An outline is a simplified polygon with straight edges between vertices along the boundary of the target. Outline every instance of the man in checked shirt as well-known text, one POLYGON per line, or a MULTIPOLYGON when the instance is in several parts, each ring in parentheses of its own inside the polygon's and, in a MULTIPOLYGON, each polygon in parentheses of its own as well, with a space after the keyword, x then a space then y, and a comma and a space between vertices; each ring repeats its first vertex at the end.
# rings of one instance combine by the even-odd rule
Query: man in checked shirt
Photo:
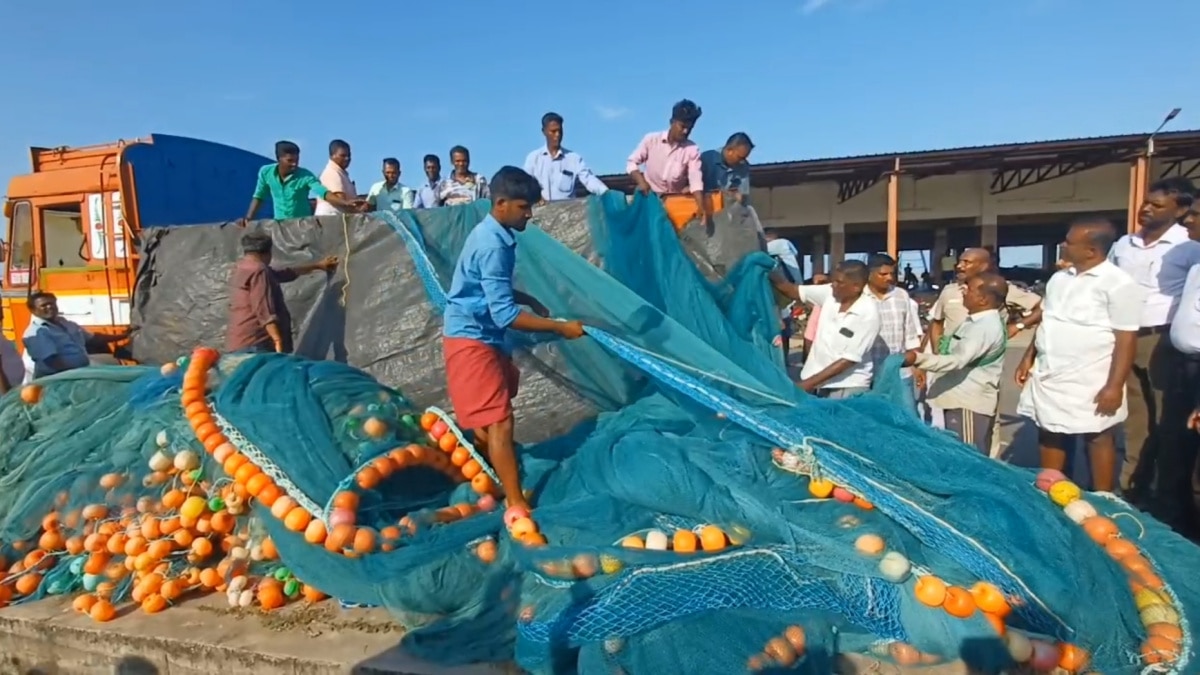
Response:
MULTIPOLYGON (((880 321, 879 333, 870 350, 870 356, 874 364, 874 372, 878 373, 882 363, 890 354, 902 354, 909 350, 919 348, 922 338, 922 330, 915 306, 906 290, 896 285, 896 261, 887 254, 877 253, 868 257, 867 294, 878 302, 880 321)), ((905 376, 911 378, 911 371, 906 369, 905 376)))

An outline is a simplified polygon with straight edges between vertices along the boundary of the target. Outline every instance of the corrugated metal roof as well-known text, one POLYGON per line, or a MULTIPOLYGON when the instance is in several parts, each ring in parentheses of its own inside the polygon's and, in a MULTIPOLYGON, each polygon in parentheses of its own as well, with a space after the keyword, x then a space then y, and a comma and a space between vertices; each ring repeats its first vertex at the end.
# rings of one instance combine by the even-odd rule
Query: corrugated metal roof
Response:
MULTIPOLYGON (((844 178, 873 179, 893 170, 895 160, 899 160, 902 171, 920 175, 950 174, 964 171, 1011 168, 1062 161, 1081 161, 1097 164, 1122 161, 1144 151, 1149 134, 1140 133, 961 147, 810 159, 755 164, 750 168, 754 185, 768 187, 844 178)), ((1155 137, 1157 155, 1200 157, 1200 129, 1158 133, 1155 137)), ((632 180, 625 174, 613 174, 600 177, 612 188, 628 189, 632 187, 632 180)))
MULTIPOLYGON (((798 159, 755 164, 756 167, 769 167, 811 162, 823 162, 880 158, 891 158, 916 155, 971 152, 990 153, 1003 149, 1024 150, 1039 150, 1052 146, 1067 145, 1090 146, 1094 147, 1109 144, 1145 143, 1150 134, 1140 133, 1067 138, 953 147, 919 150, 909 150, 853 155, 798 159)), ((1200 141, 1200 129, 1190 129, 1158 133, 1155 137, 1157 143, 1166 146, 1179 141, 1200 141)))

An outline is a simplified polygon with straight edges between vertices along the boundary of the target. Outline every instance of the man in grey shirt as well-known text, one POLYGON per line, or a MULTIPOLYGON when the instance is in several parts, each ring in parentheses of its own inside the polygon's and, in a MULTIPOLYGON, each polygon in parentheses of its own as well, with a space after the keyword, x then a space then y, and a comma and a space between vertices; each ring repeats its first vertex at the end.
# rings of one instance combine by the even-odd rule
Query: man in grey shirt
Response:
POLYGON ((1002 277, 993 273, 985 273, 969 279, 963 294, 963 304, 968 313, 967 318, 941 344, 934 354, 911 350, 906 353, 905 363, 939 375, 929 386, 929 400, 943 411, 946 429, 956 434, 963 442, 973 446, 986 456, 990 453, 998 400, 999 383, 1002 375, 1007 344, 1006 326, 999 310, 1003 307, 1008 293, 1008 285, 1002 277))

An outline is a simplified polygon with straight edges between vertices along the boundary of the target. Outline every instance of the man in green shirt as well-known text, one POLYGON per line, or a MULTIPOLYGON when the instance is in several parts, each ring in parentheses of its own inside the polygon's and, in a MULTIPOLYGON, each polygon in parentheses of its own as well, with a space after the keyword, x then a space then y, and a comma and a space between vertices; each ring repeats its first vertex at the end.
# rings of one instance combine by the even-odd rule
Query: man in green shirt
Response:
POLYGON ((314 214, 309 198, 310 193, 348 211, 361 210, 362 200, 348 201, 342 193, 329 192, 311 172, 299 166, 300 149, 295 143, 288 141, 278 141, 275 146, 276 163, 263 166, 258 175, 257 184, 244 221, 254 220, 263 199, 270 197, 274 208, 274 219, 280 220, 310 217, 314 214))

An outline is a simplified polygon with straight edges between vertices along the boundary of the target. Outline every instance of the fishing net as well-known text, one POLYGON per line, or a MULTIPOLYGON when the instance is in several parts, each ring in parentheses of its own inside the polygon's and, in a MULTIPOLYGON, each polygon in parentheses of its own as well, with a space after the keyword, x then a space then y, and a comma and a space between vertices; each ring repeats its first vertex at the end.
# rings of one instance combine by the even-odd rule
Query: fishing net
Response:
MULTIPOLYGON (((418 657, 445 664, 514 661, 531 673, 833 671, 842 668, 967 662, 978 672, 997 672, 1019 661, 1037 671, 1194 672, 1190 623, 1200 602, 1191 567, 1198 549, 1116 498, 1080 492, 1060 476, 1034 473, 987 460, 946 434, 919 423, 896 361, 886 364, 873 393, 845 401, 814 400, 792 386, 771 343, 778 330, 778 311, 766 280, 771 258, 754 252, 727 269, 705 270, 684 252, 657 201, 612 195, 590 199, 590 225, 604 261, 599 269, 534 227, 518 236, 517 284, 560 316, 584 320, 590 336, 569 342, 512 334, 524 364, 556 364, 556 375, 603 411, 569 432, 521 449, 524 483, 535 495, 532 519, 505 523, 486 456, 441 410, 425 410, 350 366, 280 355, 217 354, 203 349, 160 368, 91 368, 50 377, 0 400, 0 536, 11 564, 0 599, 20 603, 53 594, 76 594, 76 607, 103 622, 130 601, 153 613, 202 592, 224 592, 233 606, 274 609, 298 597, 386 607, 407 629, 404 646, 418 657)), ((434 309, 440 307, 461 242, 488 208, 483 204, 381 217, 406 246, 434 309)))

